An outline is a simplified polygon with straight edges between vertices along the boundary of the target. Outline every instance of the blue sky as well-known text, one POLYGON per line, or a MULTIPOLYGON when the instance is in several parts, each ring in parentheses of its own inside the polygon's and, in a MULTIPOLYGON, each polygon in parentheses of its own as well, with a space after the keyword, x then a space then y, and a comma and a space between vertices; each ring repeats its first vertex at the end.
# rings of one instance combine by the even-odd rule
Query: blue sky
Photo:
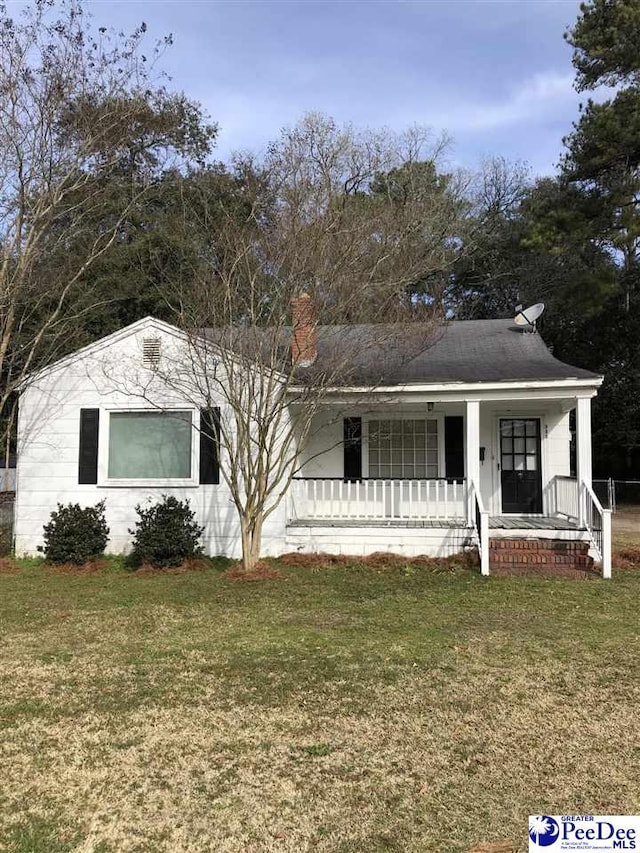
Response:
POLYGON ((577 18, 578 0, 421 0, 350 0, 280 0, 181 0, 89 2, 97 24, 129 28, 144 19, 152 37, 173 33, 175 43, 162 62, 176 86, 202 102, 220 126, 218 154, 223 159, 234 149, 258 149, 307 111, 320 110, 343 122, 400 129, 416 123, 449 133, 453 139, 450 162, 474 168, 487 154, 528 161, 534 174, 551 172, 560 155, 562 138, 577 115, 580 96, 574 92, 570 50, 561 35, 577 18))

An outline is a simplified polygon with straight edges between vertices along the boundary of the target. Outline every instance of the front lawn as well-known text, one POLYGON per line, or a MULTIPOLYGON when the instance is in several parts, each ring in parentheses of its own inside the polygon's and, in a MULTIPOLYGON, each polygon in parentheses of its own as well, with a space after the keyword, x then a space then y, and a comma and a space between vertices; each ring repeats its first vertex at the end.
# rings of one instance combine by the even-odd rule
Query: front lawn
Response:
POLYGON ((506 840, 504 849, 525 850, 528 813, 638 813, 640 809, 640 636, 638 618, 640 571, 614 572, 614 582, 481 577, 467 570, 362 567, 282 568, 287 579, 248 583, 227 580, 217 568, 183 574, 131 575, 115 561, 97 574, 67 574, 24 562, 19 573, 0 573, 0 850, 13 853, 245 851, 362 851, 469 851, 482 842, 506 840))

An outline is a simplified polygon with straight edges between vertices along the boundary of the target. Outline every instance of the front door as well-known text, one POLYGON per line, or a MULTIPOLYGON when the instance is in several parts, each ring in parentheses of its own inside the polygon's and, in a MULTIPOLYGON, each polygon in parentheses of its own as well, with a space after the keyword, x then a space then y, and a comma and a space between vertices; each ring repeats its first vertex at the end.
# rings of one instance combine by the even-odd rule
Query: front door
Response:
POLYGON ((502 508, 502 513, 542 513, 541 445, 540 436, 540 419, 535 418, 521 419, 500 419, 500 457, 502 508))

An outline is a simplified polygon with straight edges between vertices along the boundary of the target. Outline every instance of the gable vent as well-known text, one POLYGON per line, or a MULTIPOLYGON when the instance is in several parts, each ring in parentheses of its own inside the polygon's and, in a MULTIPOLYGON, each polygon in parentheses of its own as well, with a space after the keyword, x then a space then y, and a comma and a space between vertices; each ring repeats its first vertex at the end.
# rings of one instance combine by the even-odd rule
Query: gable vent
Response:
POLYGON ((161 351, 161 342, 160 338, 143 338, 143 366, 150 368, 157 367, 160 361, 161 351))

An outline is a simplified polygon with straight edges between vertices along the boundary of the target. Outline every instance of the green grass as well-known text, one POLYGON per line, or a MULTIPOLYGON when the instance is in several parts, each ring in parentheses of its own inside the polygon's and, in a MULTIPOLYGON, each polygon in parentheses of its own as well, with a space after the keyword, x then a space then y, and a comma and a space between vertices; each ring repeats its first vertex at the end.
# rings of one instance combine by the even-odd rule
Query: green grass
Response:
POLYGON ((637 613, 640 571, 614 572, 614 582, 484 578, 462 569, 440 572, 403 567, 384 569, 360 566, 284 569, 286 580, 245 583, 226 580, 219 567, 183 574, 140 576, 125 572, 116 559, 98 575, 59 574, 34 561, 21 563, 21 573, 0 575, 0 850, 12 853, 200 851, 467 851, 482 842, 508 839, 513 850, 524 850, 528 813, 637 813, 640 809, 640 635, 637 613))
POLYGON ((612 518, 612 523, 614 542, 618 547, 636 547, 640 546, 640 508, 635 505, 620 505, 617 509, 612 518))

